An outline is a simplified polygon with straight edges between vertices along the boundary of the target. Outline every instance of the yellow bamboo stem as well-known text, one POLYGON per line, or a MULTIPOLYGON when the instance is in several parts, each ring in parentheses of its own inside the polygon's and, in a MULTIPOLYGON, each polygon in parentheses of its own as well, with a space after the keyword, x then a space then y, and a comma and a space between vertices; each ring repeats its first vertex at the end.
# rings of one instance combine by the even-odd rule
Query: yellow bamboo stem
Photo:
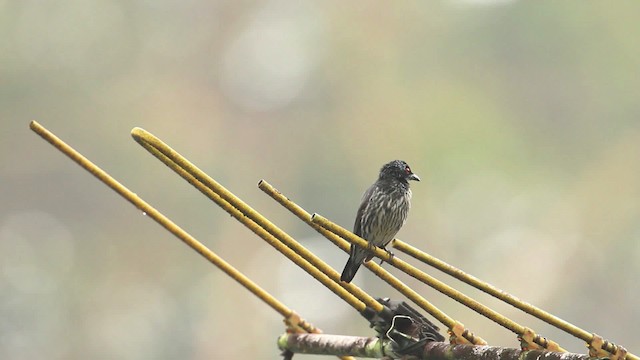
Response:
MULTIPOLYGON (((216 254, 161 213, 139 197, 77 151, 35 121, 30 122, 30 128, 48 142, 120 195, 149 217, 178 238, 248 290, 285 318, 284 322, 291 325, 295 329, 301 329, 309 333, 321 333, 322 331, 311 324, 266 291, 216 254)), ((341 360, 356 360, 351 356, 341 356, 341 360)), ((345 296, 351 296, 347 292, 345 296)), ((350 297, 352 301, 357 299, 350 297)))
MULTIPOLYGON (((372 250, 372 254, 413 277, 486 317, 520 336, 524 335, 529 329, 521 325, 451 287, 423 272, 395 256, 390 255, 387 251, 377 247, 372 250)), ((367 241, 318 214, 311 215, 311 221, 338 235, 352 243, 367 249, 367 241)), ((546 339, 538 335, 533 335, 533 342, 545 348, 551 346, 561 351, 565 351, 554 342, 546 339)))
POLYGON ((381 312, 384 308, 379 302, 355 285, 338 282, 340 275, 323 261, 300 244, 294 239, 248 205, 159 139, 141 128, 133 128, 132 133, 133 138, 152 154, 160 160, 239 221, 287 257, 360 312, 369 307, 376 312, 381 312))
MULTIPOLYGON (((36 133, 98 179, 133 205, 149 218, 156 222, 183 242, 259 298, 277 312, 286 318, 292 315, 293 311, 212 251, 137 195, 63 141, 35 121, 31 121, 30 128, 36 133)), ((308 332, 318 332, 317 328, 303 320, 299 325, 308 332)))
MULTIPOLYGON (((432 304, 427 300, 387 271, 373 261, 370 261, 363 264, 384 281, 389 284, 443 324, 450 330, 458 322, 432 304)), ((311 221, 311 214, 292 201, 265 180, 260 180, 258 186, 260 189, 318 232, 344 251, 349 253, 350 243, 335 234, 316 224, 311 221)), ((486 341, 470 332, 466 332, 466 339, 477 345, 485 345, 486 341)))
MULTIPOLYGON (((441 271, 466 283, 507 303, 576 337, 590 344, 596 335, 580 328, 533 305, 524 301, 477 278, 441 260, 398 239, 394 239, 391 244, 395 248, 441 271)), ((615 344, 607 342, 603 346, 604 350, 611 352, 615 352, 615 344)), ((638 360, 638 356, 628 353, 626 358, 629 360, 638 360)))

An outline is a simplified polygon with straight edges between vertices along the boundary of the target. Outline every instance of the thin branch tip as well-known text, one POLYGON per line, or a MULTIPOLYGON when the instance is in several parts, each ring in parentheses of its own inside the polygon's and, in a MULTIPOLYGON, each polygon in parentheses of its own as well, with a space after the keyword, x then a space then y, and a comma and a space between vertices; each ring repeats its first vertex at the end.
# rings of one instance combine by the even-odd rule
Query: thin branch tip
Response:
POLYGON ((139 127, 134 127, 131 131, 130 133, 133 138, 137 140, 138 139, 146 132, 145 130, 139 127))

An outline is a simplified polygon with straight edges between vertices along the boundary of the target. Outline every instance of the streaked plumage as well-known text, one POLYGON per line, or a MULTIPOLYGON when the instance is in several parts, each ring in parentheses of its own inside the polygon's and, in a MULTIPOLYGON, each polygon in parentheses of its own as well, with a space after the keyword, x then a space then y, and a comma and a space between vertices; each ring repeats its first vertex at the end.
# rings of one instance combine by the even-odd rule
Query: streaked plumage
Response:
MULTIPOLYGON (((419 177, 412 172, 408 164, 400 160, 395 160, 382 167, 377 181, 364 193, 361 204, 357 212, 354 228, 354 233, 368 241, 370 245, 384 248, 395 236, 406 221, 412 196, 408 181, 413 180, 420 181, 419 177)), ((352 244, 349 259, 341 275, 341 281, 350 282, 363 262, 371 260, 372 256, 367 250, 352 244)))

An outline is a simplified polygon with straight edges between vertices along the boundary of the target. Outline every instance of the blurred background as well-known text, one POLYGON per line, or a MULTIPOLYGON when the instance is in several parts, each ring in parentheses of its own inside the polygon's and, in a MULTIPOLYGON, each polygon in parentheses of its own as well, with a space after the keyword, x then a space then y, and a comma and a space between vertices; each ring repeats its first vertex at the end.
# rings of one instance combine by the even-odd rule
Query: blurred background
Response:
MULTIPOLYGON (((419 3, 274 1, 98 1, 84 2, 0 1, 0 359, 158 359, 279 358, 275 340, 284 330, 281 317, 29 130, 29 120, 39 121, 326 333, 372 336, 365 319, 200 194, 135 143, 128 133, 137 125, 158 136, 340 271, 348 257, 257 189, 257 181, 265 179, 303 207, 351 228, 362 193, 375 179, 381 164, 394 159, 405 159, 424 181, 413 184, 413 209, 398 237, 574 324, 638 352, 640 245, 640 78, 639 3, 482 1, 460 0, 419 3)), ((436 305, 493 345, 517 347, 516 336, 438 293, 390 269, 436 305)), ((429 273, 453 285, 574 352, 586 352, 584 343, 421 265, 429 273)), ((363 268, 354 281, 375 296, 403 298, 363 268)))

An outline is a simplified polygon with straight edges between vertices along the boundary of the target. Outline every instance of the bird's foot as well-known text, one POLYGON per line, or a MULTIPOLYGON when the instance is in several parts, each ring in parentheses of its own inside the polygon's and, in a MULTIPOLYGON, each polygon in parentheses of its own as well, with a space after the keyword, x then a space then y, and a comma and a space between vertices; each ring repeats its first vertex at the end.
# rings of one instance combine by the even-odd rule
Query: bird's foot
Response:
MULTIPOLYGON (((381 248, 386 251, 389 256, 389 260, 393 259, 395 255, 394 254, 394 253, 389 250, 385 248, 381 248)), ((384 259, 381 259, 380 261, 380 265, 381 265, 385 262, 384 259)))

